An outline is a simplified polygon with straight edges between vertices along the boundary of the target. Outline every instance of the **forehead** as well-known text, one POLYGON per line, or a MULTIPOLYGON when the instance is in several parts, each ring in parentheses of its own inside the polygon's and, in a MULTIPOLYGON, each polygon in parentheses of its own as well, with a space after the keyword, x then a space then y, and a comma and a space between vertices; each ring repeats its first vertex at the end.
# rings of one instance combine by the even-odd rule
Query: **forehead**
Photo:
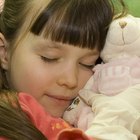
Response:
POLYGON ((36 46, 35 49, 43 51, 42 50, 44 51, 47 50, 45 51, 50 50, 62 50, 64 51, 68 49, 66 48, 68 48, 73 51, 79 50, 79 51, 84 53, 82 54, 95 55, 99 54, 99 51, 95 48, 96 49, 81 48, 78 46, 76 46, 60 42, 58 42, 46 39, 40 39, 42 38, 38 39, 38 41, 36 41, 35 46, 36 46))
POLYGON ((42 53, 52 50, 58 50, 63 52, 68 51, 73 52, 71 51, 76 52, 78 52, 84 55, 92 56, 93 55, 99 55, 99 52, 97 48, 96 50, 96 46, 94 49, 82 48, 79 47, 81 46, 76 46, 60 42, 53 41, 49 39, 46 39, 41 36, 37 36, 31 33, 29 33, 27 37, 23 39, 19 45, 21 46, 19 47, 28 47, 36 51, 37 52, 44 52, 42 53))
POLYGON ((34 43, 39 44, 45 47, 46 46, 49 48, 58 48, 65 47, 69 46, 77 48, 86 49, 91 51, 94 50, 98 50, 96 48, 98 47, 94 46, 94 48, 89 48, 87 47, 83 48, 79 45, 75 45, 68 43, 64 43, 60 41, 56 41, 51 39, 52 38, 46 38, 42 35, 38 36, 39 35, 34 35, 34 34, 30 32, 26 38, 26 40, 33 40, 34 43))

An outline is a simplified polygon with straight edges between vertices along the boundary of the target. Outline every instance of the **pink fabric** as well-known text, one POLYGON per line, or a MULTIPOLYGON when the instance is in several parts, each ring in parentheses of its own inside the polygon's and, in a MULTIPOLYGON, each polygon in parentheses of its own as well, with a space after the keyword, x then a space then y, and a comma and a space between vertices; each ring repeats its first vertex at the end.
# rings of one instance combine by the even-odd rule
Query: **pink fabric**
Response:
MULTIPOLYGON (((23 93, 19 93, 19 102, 23 110, 24 111, 25 111, 35 126, 50 140, 92 140, 94 139, 90 138, 84 134, 84 132, 79 129, 73 128, 66 123, 63 119, 59 118, 55 118, 50 115, 44 111, 43 107, 39 104, 38 103, 33 97, 27 94, 23 93)), ((7 139, 1 138, 0 139, 1 140, 5 140, 7 139)))
POLYGON ((107 95, 114 95, 119 93, 125 90, 129 87, 140 83, 140 69, 139 71, 140 65, 140 58, 138 57, 133 57, 135 58, 130 58, 120 59, 104 64, 100 64, 96 66, 93 70, 95 71, 93 78, 94 78, 93 90, 95 93, 99 93, 107 95))
POLYGON ((50 140, 87 140, 91 139, 89 138, 79 129, 77 129, 73 128, 66 123, 63 119, 59 118, 55 118, 51 116, 47 113, 46 113, 41 105, 32 97, 31 96, 24 93, 20 93, 19 95, 19 99, 21 106, 23 109, 28 115, 37 128, 50 140))
MULTIPOLYGON (((59 118, 55 118, 50 115, 44 111, 43 107, 39 104, 38 103, 33 97, 25 93, 19 93, 19 102, 23 110, 24 111, 25 111, 33 123, 48 139, 49 140, 94 140, 94 139, 87 136, 84 132, 79 129, 74 128, 68 125, 63 119, 59 118)), ((6 140, 6 139, 1 137, 0 140, 6 140)))
POLYGON ((45 112, 42 106, 32 97, 31 96, 24 93, 20 93, 19 96, 19 100, 22 108, 28 115, 37 128, 50 140, 54 140, 56 139, 56 135, 62 130, 66 128, 71 128, 67 123, 60 118, 54 118, 45 112))

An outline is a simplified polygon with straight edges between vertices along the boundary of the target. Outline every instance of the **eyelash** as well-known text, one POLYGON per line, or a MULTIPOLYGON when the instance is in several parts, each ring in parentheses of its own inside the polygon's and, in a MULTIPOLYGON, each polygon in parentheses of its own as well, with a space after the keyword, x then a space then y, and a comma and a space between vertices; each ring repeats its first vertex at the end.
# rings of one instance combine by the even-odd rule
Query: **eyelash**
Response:
POLYGON ((58 60, 57 58, 49 58, 42 56, 41 55, 41 59, 45 62, 54 62, 58 60))
MULTIPOLYGON (((45 62, 49 62, 48 63, 54 62, 58 60, 58 58, 49 58, 42 56, 41 55, 41 59, 45 62)), ((79 64, 86 68, 90 70, 94 68, 92 67, 96 66, 94 64, 92 65, 86 65, 81 63, 79 64)))
POLYGON ((95 65, 89 65, 81 64, 81 63, 79 64, 86 68, 91 70, 91 68, 92 70, 95 65))

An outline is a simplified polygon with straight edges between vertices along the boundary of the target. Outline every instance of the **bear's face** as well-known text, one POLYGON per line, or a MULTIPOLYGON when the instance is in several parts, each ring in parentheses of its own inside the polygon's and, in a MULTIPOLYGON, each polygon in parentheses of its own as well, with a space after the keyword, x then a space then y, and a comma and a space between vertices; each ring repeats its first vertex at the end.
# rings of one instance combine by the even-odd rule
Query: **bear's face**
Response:
POLYGON ((137 18, 130 15, 126 15, 128 16, 124 17, 114 20, 111 24, 107 35, 106 42, 104 48, 101 53, 101 58, 102 58, 104 62, 108 62, 111 60, 126 57, 136 56, 140 56, 140 50, 139 52, 140 46, 140 18, 137 18))

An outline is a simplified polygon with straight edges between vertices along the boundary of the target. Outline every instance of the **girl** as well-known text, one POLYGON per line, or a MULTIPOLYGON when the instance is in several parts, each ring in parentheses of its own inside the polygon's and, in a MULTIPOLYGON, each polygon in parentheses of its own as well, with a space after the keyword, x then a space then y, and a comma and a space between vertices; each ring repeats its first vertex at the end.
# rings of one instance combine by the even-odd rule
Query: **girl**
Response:
MULTIPOLYGON (((0 125, 0 135, 9 139, 36 139, 43 139, 43 133, 49 140, 60 139, 85 139, 83 140, 89 139, 83 132, 77 129, 71 128, 61 119, 63 113, 77 95, 79 90, 82 89, 89 78, 92 74, 92 70, 98 58, 99 54, 103 47, 108 27, 114 15, 114 8, 112 3, 108 0, 29 0, 5 0, 4 8, 1 14, 0 23, 0 65, 1 77, 0 88, 3 90, 7 89, 16 91, 20 105, 11 100, 9 108, 6 113, 7 119, 4 119, 3 125, 0 125), (8 117, 12 112, 11 107, 12 105, 19 113, 15 113, 15 117, 19 117, 19 119, 15 119, 15 125, 9 126, 5 120, 12 121, 12 117, 8 117), (17 127, 21 119, 26 121, 22 122, 21 129, 17 127), (16 126, 17 128, 17 132, 13 131, 16 126), (10 132, 6 134, 6 130, 10 132), (33 121, 31 124, 29 120, 33 121), (26 133, 21 133, 25 131, 26 133)), ((124 6, 124 3, 120 0, 119 2, 124 6)))

